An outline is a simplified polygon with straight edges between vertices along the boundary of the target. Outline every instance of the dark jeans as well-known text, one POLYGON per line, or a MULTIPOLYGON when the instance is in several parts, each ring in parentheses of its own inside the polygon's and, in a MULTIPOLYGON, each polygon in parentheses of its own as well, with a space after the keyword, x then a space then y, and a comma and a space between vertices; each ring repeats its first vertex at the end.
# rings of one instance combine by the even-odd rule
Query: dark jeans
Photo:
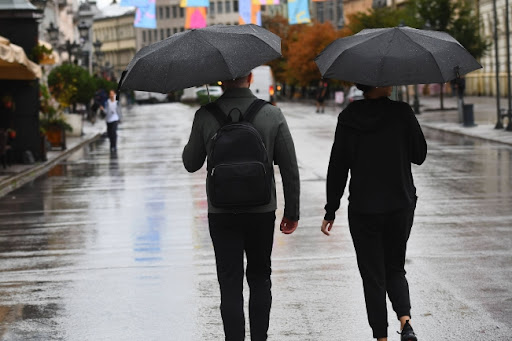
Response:
POLYGON ((245 328, 243 286, 244 270, 244 250, 247 258, 247 264, 246 275, 250 290, 249 307, 251 341, 267 340, 267 335, 272 297, 271 292, 271 255, 273 242, 275 218, 275 212, 256 214, 209 214, 209 228, 215 252, 218 279, 221 293, 221 302, 220 309, 223 322, 226 341, 240 341, 245 339, 245 328))
POLYGON ((359 214, 349 209, 349 223, 357 258, 358 265, 363 282, 364 293, 369 323, 373 331, 374 338, 387 337, 387 330, 388 324, 387 319, 386 292, 398 317, 410 315, 410 302, 408 282, 405 276, 406 272, 404 268, 406 253, 406 246, 413 222, 415 205, 410 208, 390 213, 369 215, 359 214))
POLYGON ((107 133, 110 143, 110 149, 117 149, 117 133, 118 121, 114 121, 114 122, 107 123, 107 133))

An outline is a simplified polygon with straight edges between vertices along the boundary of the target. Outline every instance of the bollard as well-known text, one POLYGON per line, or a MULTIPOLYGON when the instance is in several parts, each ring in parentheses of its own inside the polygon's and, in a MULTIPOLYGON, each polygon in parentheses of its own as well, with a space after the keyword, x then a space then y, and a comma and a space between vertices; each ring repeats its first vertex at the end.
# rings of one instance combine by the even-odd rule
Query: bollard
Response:
POLYGON ((476 126, 474 122, 474 115, 473 104, 464 104, 463 107, 463 126, 466 127, 472 127, 476 126))

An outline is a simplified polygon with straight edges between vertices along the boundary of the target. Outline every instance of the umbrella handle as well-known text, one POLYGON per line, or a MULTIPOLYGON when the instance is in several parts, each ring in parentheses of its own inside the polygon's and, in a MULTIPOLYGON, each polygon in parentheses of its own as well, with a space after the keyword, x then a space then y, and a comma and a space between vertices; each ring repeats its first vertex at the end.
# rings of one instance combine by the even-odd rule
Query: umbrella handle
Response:
POLYGON ((209 91, 209 87, 207 83, 206 86, 208 97, 210 103, 211 101, 210 92, 209 91))

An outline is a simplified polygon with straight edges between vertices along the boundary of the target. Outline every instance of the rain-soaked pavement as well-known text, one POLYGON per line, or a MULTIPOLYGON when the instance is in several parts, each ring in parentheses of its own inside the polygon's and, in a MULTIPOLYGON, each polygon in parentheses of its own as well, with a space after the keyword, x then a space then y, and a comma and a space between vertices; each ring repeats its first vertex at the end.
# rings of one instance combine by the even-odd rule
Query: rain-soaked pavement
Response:
MULTIPOLYGON (((0 340, 221 340, 223 333, 218 307, 219 299, 213 252, 207 226, 204 183, 205 173, 187 174, 181 163, 181 151, 188 137, 194 108, 177 103, 135 107, 127 111, 120 132, 118 157, 109 156, 107 141, 96 142, 56 167, 45 176, 0 199, 0 340)), ((409 244, 407 268, 413 307, 413 324, 421 341, 458 340, 512 340, 512 148, 428 131, 429 151, 426 163, 414 170, 419 199, 415 223, 409 244)), ((316 115, 310 105, 283 103, 283 108, 295 140, 302 178, 301 222, 295 234, 286 236, 276 232, 273 260, 273 302, 269 341, 371 340, 371 331, 367 325, 361 283, 346 220, 346 201, 344 197, 332 237, 323 236, 319 229, 323 213, 326 168, 337 115, 329 108, 325 115, 316 115)), ((398 327, 390 310, 390 340, 398 340, 395 331, 398 327)), ((282 214, 281 204, 277 214, 279 220, 282 214)))

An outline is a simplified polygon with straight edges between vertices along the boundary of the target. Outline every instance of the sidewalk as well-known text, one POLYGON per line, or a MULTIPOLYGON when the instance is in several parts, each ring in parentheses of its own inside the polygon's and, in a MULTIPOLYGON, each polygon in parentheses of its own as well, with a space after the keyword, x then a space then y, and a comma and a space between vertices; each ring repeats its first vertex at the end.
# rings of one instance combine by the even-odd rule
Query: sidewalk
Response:
POLYGON ((47 161, 43 162, 37 162, 33 164, 14 164, 4 169, 0 167, 0 197, 1 197, 14 190, 35 179, 48 171, 58 163, 68 157, 73 153, 91 142, 99 138, 106 129, 104 121, 97 121, 94 125, 87 121, 84 121, 83 128, 83 135, 79 137, 66 137, 67 150, 59 150, 47 151, 47 161))
MULTIPOLYGON (((464 98, 464 104, 474 104, 474 123, 477 125, 473 127, 464 127, 459 121, 459 115, 457 109, 457 99, 454 97, 444 97, 444 106, 445 110, 440 111, 440 100, 438 96, 434 97, 420 97, 420 110, 421 114, 416 116, 423 128, 427 128, 494 142, 512 145, 512 131, 507 131, 503 129, 494 129, 497 121, 496 97, 483 97, 469 96, 464 98)), ((507 102, 505 98, 501 98, 501 108, 507 108, 507 102)), ((503 121, 505 128, 508 123, 506 117, 503 121)))

